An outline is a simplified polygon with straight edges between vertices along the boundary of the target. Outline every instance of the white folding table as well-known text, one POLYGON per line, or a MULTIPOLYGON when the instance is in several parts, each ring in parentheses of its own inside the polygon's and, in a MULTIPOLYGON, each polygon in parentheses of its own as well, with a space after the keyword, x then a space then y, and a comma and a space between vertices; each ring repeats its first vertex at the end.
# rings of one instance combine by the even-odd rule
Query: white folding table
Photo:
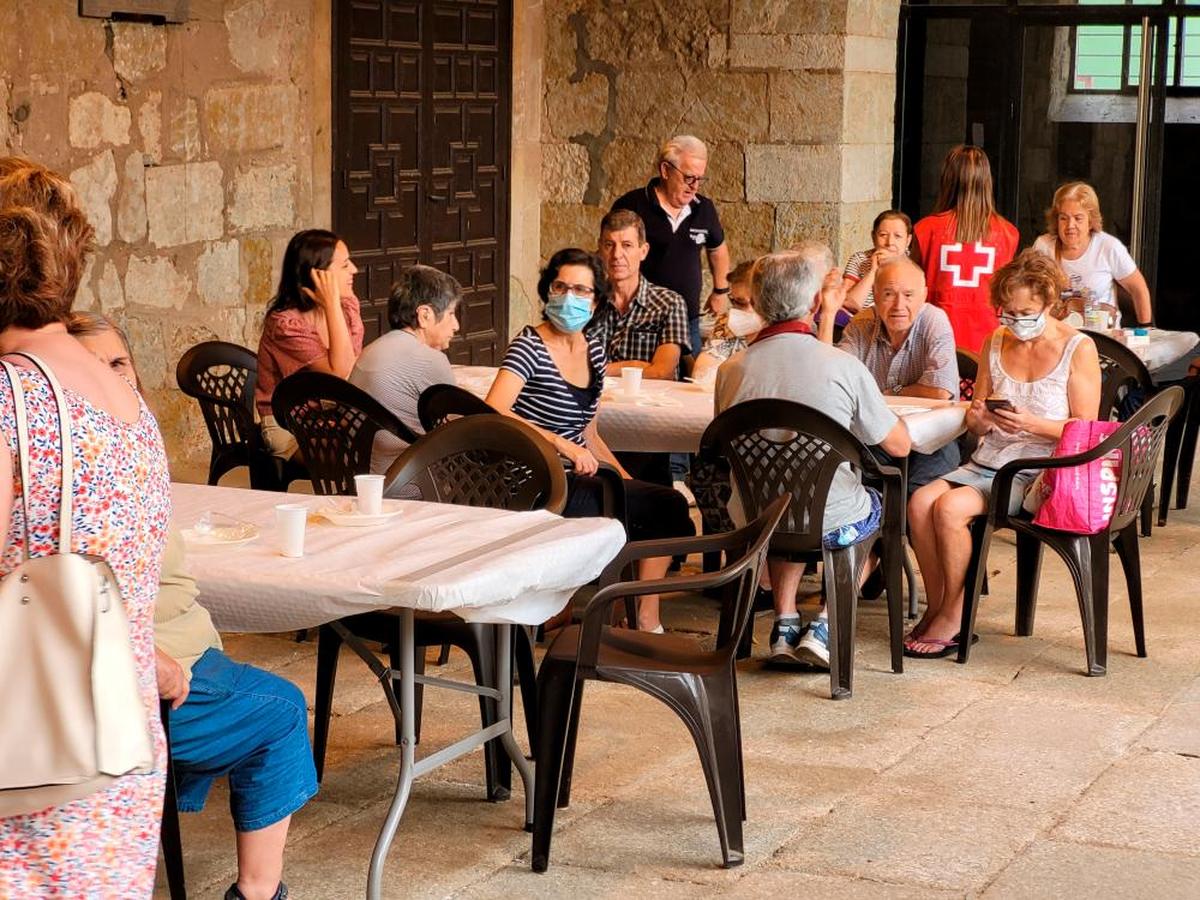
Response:
POLYGON ((621 524, 608 518, 567 519, 545 512, 515 512, 402 500, 403 513, 386 524, 368 528, 338 527, 310 513, 303 558, 287 559, 276 552, 274 505, 301 502, 314 511, 334 498, 173 483, 174 524, 186 529, 208 512, 218 512, 259 526, 261 535, 244 545, 188 546, 189 567, 197 580, 201 599, 219 631, 286 632, 330 623, 377 675, 401 729, 401 762, 396 790, 371 858, 367 895, 372 900, 380 898, 384 863, 415 779, 499 737, 525 784, 525 825, 532 823, 533 768, 514 740, 510 716, 512 624, 539 624, 564 607, 576 589, 596 578, 627 541, 621 524), (464 619, 497 626, 497 663, 494 684, 480 687, 414 674, 416 610, 451 612, 464 619), (419 760, 415 758, 414 684, 419 683, 482 695, 496 701, 501 718, 494 724, 419 760), (338 622, 347 615, 393 608, 398 613, 401 668, 399 698, 393 686, 394 673, 338 622))

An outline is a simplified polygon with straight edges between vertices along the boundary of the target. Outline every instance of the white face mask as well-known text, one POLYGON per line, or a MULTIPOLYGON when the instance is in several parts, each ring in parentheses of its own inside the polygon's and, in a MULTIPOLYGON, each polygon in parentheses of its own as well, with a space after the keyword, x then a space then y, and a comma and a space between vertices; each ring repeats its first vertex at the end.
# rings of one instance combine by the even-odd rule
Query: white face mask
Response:
POLYGON ((1034 318, 1017 318, 1010 316, 1001 316, 1000 320, 1019 341, 1028 341, 1036 338, 1042 334, 1047 324, 1046 311, 1044 311, 1034 318))
POLYGON ((729 330, 737 337, 745 337, 761 330, 765 327, 765 323, 759 314, 752 309, 745 309, 734 307, 729 310, 727 321, 729 330))

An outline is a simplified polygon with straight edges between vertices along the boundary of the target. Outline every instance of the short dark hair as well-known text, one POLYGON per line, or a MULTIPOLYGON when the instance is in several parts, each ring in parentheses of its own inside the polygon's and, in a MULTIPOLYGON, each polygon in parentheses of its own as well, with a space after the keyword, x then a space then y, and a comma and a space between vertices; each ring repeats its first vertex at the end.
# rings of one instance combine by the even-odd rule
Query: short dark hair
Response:
POLYGON ((595 311, 598 312, 602 306, 610 302, 611 288, 602 262, 597 254, 578 248, 565 248, 556 252, 541 271, 537 287, 537 292, 544 306, 548 301, 550 283, 556 280, 562 267, 570 265, 588 266, 592 270, 595 296, 595 311))
POLYGON ((877 232, 884 221, 891 219, 895 219, 903 222, 908 233, 911 234, 913 227, 911 219, 907 214, 902 211, 894 209, 887 209, 877 215, 872 226, 872 235, 877 232))
POLYGON ((646 244, 647 240, 644 221, 635 211, 624 209, 614 209, 604 216, 600 224, 600 240, 605 234, 622 231, 631 228, 635 228, 638 238, 639 246, 646 244))
POLYGON ((418 326, 418 308, 423 305, 431 307, 437 321, 441 321, 447 311, 458 303, 462 295, 461 285, 454 277, 430 266, 416 264, 404 270, 399 278, 392 286, 388 301, 388 320, 391 328, 396 329, 418 326))

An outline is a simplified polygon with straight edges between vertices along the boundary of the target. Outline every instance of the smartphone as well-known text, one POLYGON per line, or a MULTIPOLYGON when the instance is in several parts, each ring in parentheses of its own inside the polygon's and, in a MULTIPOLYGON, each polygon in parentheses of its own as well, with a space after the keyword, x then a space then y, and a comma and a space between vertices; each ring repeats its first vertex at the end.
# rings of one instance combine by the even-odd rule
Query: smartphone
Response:
POLYGON ((989 411, 1003 410, 1009 412, 1016 412, 1015 408, 1007 398, 999 397, 990 397, 985 399, 985 403, 989 411))

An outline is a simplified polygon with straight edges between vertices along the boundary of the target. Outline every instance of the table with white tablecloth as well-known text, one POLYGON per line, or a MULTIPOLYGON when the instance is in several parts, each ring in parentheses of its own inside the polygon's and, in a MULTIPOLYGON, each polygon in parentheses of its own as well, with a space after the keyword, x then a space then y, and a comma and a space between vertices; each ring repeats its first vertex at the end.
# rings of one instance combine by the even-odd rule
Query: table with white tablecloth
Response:
POLYGON ((200 598, 220 630, 260 632, 292 630, 326 624, 354 614, 395 608, 401 648, 400 697, 395 697, 391 674, 343 628, 342 635, 375 670, 401 725, 401 771, 394 798, 371 860, 367 896, 380 897, 383 862, 406 804, 413 779, 493 739, 500 738, 525 782, 527 822, 532 820, 532 769, 512 738, 511 719, 511 624, 537 624, 564 607, 576 589, 594 579, 626 543, 622 525, 609 519, 567 519, 545 512, 517 512, 399 500, 400 515, 388 523, 372 527, 339 527, 310 513, 302 558, 286 559, 277 553, 273 508, 280 503, 302 503, 314 511, 336 499, 201 485, 174 484, 174 523, 182 529, 193 525, 207 513, 218 513, 259 527, 259 536, 241 545, 188 545, 188 563, 200 590, 200 598), (471 621, 497 625, 497 668, 494 685, 470 689, 497 701, 501 720, 441 751, 415 760, 414 683, 437 685, 440 680, 414 674, 414 611, 451 612, 471 621))
POLYGON ((1197 346, 1200 342, 1200 335, 1189 332, 1149 328, 1146 343, 1134 343, 1130 336, 1132 331, 1126 328, 1123 333, 1123 342, 1140 358, 1157 382, 1176 380, 1182 378, 1186 373, 1188 359, 1197 354, 1197 346))
MULTIPOLYGON (((670 452, 697 452, 703 433, 714 418, 713 386, 683 382, 648 380, 643 382, 640 394, 633 398, 626 397, 620 389, 620 379, 607 378, 598 413, 598 427, 602 438, 613 451, 670 452)), ((965 426, 965 404, 908 397, 887 397, 888 405, 906 421, 917 452, 930 453, 944 446, 961 434, 965 426)), ((481 397, 486 396, 497 370, 491 367, 473 366, 454 366, 455 376, 460 386, 481 397)))

